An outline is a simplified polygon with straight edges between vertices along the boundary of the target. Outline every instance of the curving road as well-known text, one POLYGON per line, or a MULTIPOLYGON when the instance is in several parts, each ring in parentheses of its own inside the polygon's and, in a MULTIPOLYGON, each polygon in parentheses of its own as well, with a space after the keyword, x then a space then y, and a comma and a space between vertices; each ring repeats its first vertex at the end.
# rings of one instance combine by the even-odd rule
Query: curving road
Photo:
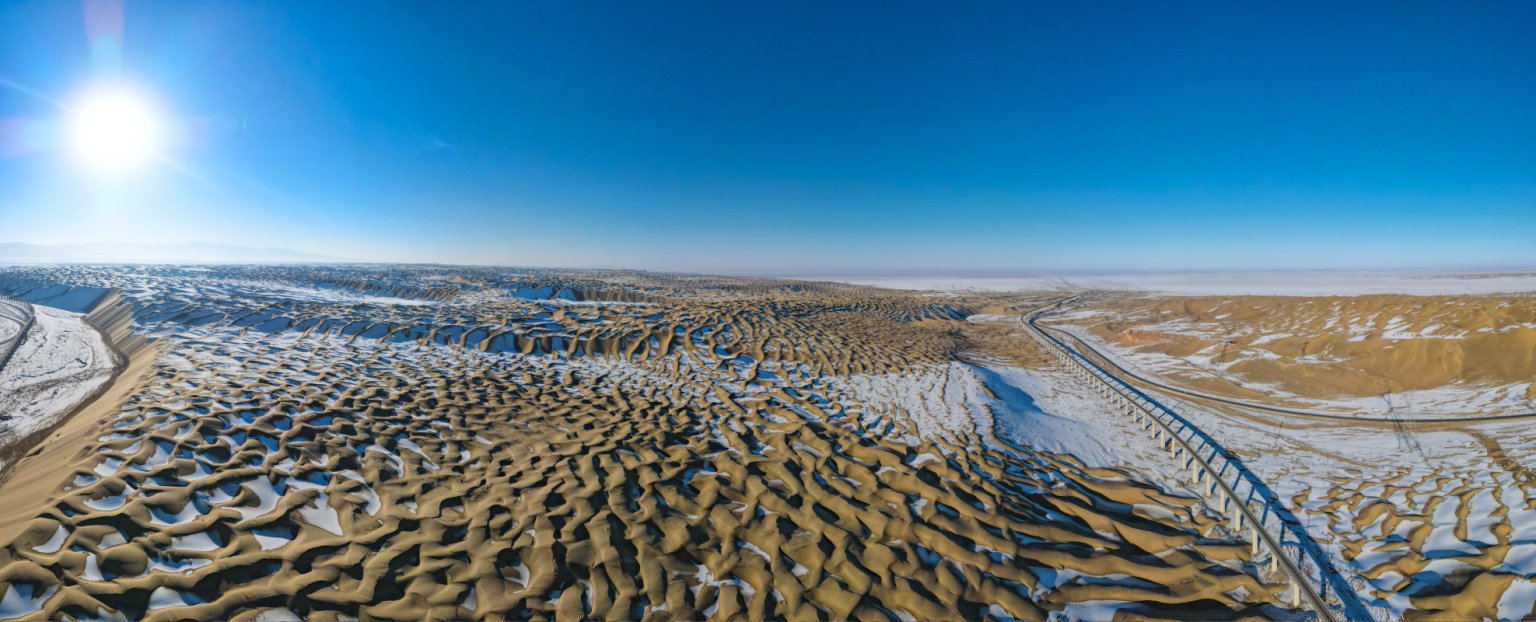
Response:
POLYGON ((1272 569, 1283 570, 1293 586, 1291 606, 1298 607, 1305 601, 1320 619, 1330 622, 1383 620, 1382 611, 1374 611, 1359 599, 1359 587, 1346 580, 1278 496, 1237 457, 1197 426, 1046 331, 1035 321, 1049 309, 1058 309, 1076 296, 1027 312, 1021 319, 1040 343, 1051 349, 1063 363, 1074 363, 1084 381, 1098 381, 1098 394, 1115 402, 1118 408, 1127 414, 1144 413, 1149 419, 1137 418, 1148 430, 1154 422, 1167 436, 1156 437, 1176 456, 1183 455, 1193 481, 1226 512, 1229 500, 1236 500, 1233 529, 1243 530, 1245 522, 1250 527, 1256 555, 1261 541, 1270 553, 1272 569), (1248 505, 1254 500, 1262 505, 1262 514, 1248 505), (1283 552, 1289 547, 1297 554, 1294 559, 1283 552), (1239 493, 1246 484, 1247 494, 1239 493))
POLYGON ((32 308, 28 303, 6 298, 0 298, 0 369, 4 368, 9 361, 15 351, 25 339, 34 322, 34 313, 32 308))
MULTIPOLYGON (((1022 319, 1034 327, 1071 340, 1085 352, 1092 354, 1105 369, 1125 380, 1166 392, 1197 399, 1250 409, 1300 417, 1388 426, 1404 423, 1465 424, 1528 419, 1536 419, 1536 412, 1499 415, 1477 415, 1450 417, 1403 417, 1395 419, 1372 417, 1360 417, 1287 408, 1255 403, 1211 394, 1175 386, 1127 370, 1101 351, 1074 334, 1057 328, 1038 324, 1037 321, 1042 313, 1031 317, 1027 316, 1022 319)), ((1076 297, 1059 302, 1058 306, 1071 301, 1076 297)))

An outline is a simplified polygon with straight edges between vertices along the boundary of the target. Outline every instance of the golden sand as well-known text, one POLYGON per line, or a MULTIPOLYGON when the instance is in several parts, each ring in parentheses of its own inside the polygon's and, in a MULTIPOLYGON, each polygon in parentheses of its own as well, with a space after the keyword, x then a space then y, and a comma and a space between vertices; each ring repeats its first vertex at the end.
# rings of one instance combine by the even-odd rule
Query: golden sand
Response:
POLYGON ((505 330, 411 333, 407 322, 374 333, 283 306, 296 328, 265 333, 222 320, 163 334, 142 382, 120 382, 58 434, 85 442, 86 450, 51 449, 20 465, 11 485, 26 485, 30 519, 0 555, 0 581, 39 595, 29 619, 119 615, 137 619, 247 619, 273 610, 318 619, 667 619, 790 618, 1041 619, 1072 604, 1118 603, 1120 616, 1241 618, 1273 615, 1281 586, 1264 584, 1247 565, 1249 543, 1229 536, 1198 498, 1165 490, 1134 470, 1090 468, 1070 456, 987 444, 983 429, 975 437, 923 436, 909 420, 873 429, 841 380, 855 374, 912 374, 980 351, 1051 373, 1050 357, 960 321, 970 310, 938 299, 841 286, 741 281, 667 284, 692 296, 590 283, 575 297, 622 299, 632 304, 562 305, 421 287, 421 299, 474 300, 474 321, 499 321, 505 330))
POLYGON ((86 449, 91 427, 97 424, 118 405, 137 384, 155 355, 146 339, 131 333, 131 305, 114 294, 97 301, 84 316, 84 322, 100 334, 112 358, 113 368, 110 380, 87 397, 53 424, 21 438, 8 439, 0 449, 0 496, 15 502, 0 506, 0 541, 8 541, 30 510, 38 505, 51 492, 55 481, 47 475, 66 455, 86 449), (41 487, 10 481, 17 472, 25 472, 27 478, 46 480, 41 487), (30 464, 24 468, 18 463, 23 460, 30 464))
POLYGON ((1313 298, 1252 296, 1182 298, 1120 295, 1100 296, 1082 307, 1087 314, 1067 322, 1085 328, 1103 343, 1144 356, 1135 360, 1185 386, 1240 399, 1270 401, 1280 405, 1326 407, 1339 398, 1385 407, 1384 396, 1459 387, 1488 400, 1487 404, 1464 405, 1424 404, 1423 414, 1454 412, 1482 414, 1536 411, 1536 297, 1528 295, 1436 296, 1381 295, 1313 298))
POLYGON ((1202 423, 1277 490, 1344 571, 1367 581, 1364 595, 1390 605, 1397 616, 1412 620, 1536 619, 1536 443, 1529 421, 1457 422, 1459 416, 1529 412, 1529 383, 1536 381, 1531 338, 1536 306, 1531 296, 1269 298, 1265 297, 1177 298, 1101 294, 1068 311, 1057 325, 1071 327, 1124 364, 1175 385, 1263 405, 1300 407, 1375 418, 1373 422, 1332 421, 1292 416, 1164 392, 1159 394, 1202 423), (1405 391, 1444 392, 1448 400, 1398 415, 1451 417, 1448 423, 1394 420, 1373 398, 1387 393, 1401 406, 1405 391))

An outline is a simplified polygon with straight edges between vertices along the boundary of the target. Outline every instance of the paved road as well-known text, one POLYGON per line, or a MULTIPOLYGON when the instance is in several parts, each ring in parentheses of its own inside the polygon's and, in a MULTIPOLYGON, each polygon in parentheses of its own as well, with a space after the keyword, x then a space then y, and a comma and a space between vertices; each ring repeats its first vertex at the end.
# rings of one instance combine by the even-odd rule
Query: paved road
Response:
POLYGON ((1168 433, 1171 443, 1176 443, 1199 468, 1191 472, 1212 475, 1212 488, 1206 489, 1204 476, 1195 478, 1208 496, 1215 496, 1218 488, 1222 491, 1218 507, 1225 509, 1228 499, 1236 500, 1235 508, 1243 520, 1234 520, 1233 529, 1241 531, 1246 520, 1256 544, 1262 542, 1270 554, 1272 563, 1289 577, 1292 587, 1292 607, 1298 607, 1305 601, 1325 622, 1375 621, 1385 617, 1367 607, 1360 599, 1360 589, 1345 578, 1277 495, 1235 455, 1190 421, 1133 386, 1081 351, 1075 351, 1064 342, 1036 322, 1046 312, 1075 300, 1074 296, 1027 313, 1021 319, 1045 344, 1059 351, 1065 360, 1076 362, 1105 388, 1131 404, 1168 433), (1257 513, 1248 503, 1256 500, 1264 507, 1263 513, 1257 513), (1300 564, 1305 557, 1316 578, 1300 564), (1293 559, 1283 551, 1290 547, 1298 557, 1293 559), (1246 483, 1247 494, 1239 494, 1246 483))

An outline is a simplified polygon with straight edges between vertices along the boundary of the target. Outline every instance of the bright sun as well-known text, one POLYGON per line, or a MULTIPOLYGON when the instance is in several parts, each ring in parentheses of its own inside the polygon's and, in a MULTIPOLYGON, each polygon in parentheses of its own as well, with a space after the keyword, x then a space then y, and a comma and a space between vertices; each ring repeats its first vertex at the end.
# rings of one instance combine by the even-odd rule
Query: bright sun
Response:
POLYGON ((120 173, 136 168, 153 155, 159 147, 161 131, 159 120, 152 107, 143 99, 124 91, 103 91, 91 95, 72 111, 69 129, 70 144, 77 157, 88 166, 98 171, 108 173, 120 173))

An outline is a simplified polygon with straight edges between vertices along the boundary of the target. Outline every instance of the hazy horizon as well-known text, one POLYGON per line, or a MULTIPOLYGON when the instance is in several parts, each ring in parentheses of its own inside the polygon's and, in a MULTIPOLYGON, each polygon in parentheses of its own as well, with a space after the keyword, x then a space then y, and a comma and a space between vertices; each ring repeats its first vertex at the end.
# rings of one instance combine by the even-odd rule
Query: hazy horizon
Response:
POLYGON ((1377 268, 1291 268, 1281 267, 1188 269, 1184 268, 1027 269, 984 268, 970 269, 933 268, 908 270, 890 269, 855 271, 826 269, 793 271, 775 270, 727 270, 717 271, 649 268, 606 264, 566 265, 538 263, 461 263, 457 262, 368 260, 321 254, 280 247, 254 247, 196 242, 157 244, 107 241, 41 245, 15 241, 0 241, 0 266, 38 264, 125 265, 181 264, 186 265, 312 264, 317 265, 427 265, 568 270, 633 270, 653 272, 730 276, 820 279, 863 278, 949 278, 979 280, 997 279, 1155 275, 1207 275, 1240 274, 1289 276, 1310 274, 1457 275, 1534 274, 1536 265, 1413 266, 1377 268), (31 255, 15 250, 17 246, 42 249, 31 255))
POLYGON ((1536 241, 1536 2, 1112 0, 579 3, 553 2, 22 0, 0 4, 0 500, 0 619, 245 620, 1108 620, 1113 619, 1536 620, 1536 241))
POLYGON ((32 244, 74 244, 102 240, 277 247, 359 261, 623 268, 729 274, 999 272, 1158 270, 1474 269, 1536 265, 1536 97, 1536 43, 1526 32, 1536 8, 1529 3, 1239 6, 1222 3, 940 7, 922 4, 717 6, 698 3, 669 12, 619 5, 598 12, 565 5, 474 5, 423 14, 402 3, 374 4, 365 12, 338 5, 96 3, 14 4, 1 14, 0 90, 0 236, 32 244), (101 175, 67 147, 69 116, 102 84, 125 86, 159 115, 158 158, 126 174, 101 175))

